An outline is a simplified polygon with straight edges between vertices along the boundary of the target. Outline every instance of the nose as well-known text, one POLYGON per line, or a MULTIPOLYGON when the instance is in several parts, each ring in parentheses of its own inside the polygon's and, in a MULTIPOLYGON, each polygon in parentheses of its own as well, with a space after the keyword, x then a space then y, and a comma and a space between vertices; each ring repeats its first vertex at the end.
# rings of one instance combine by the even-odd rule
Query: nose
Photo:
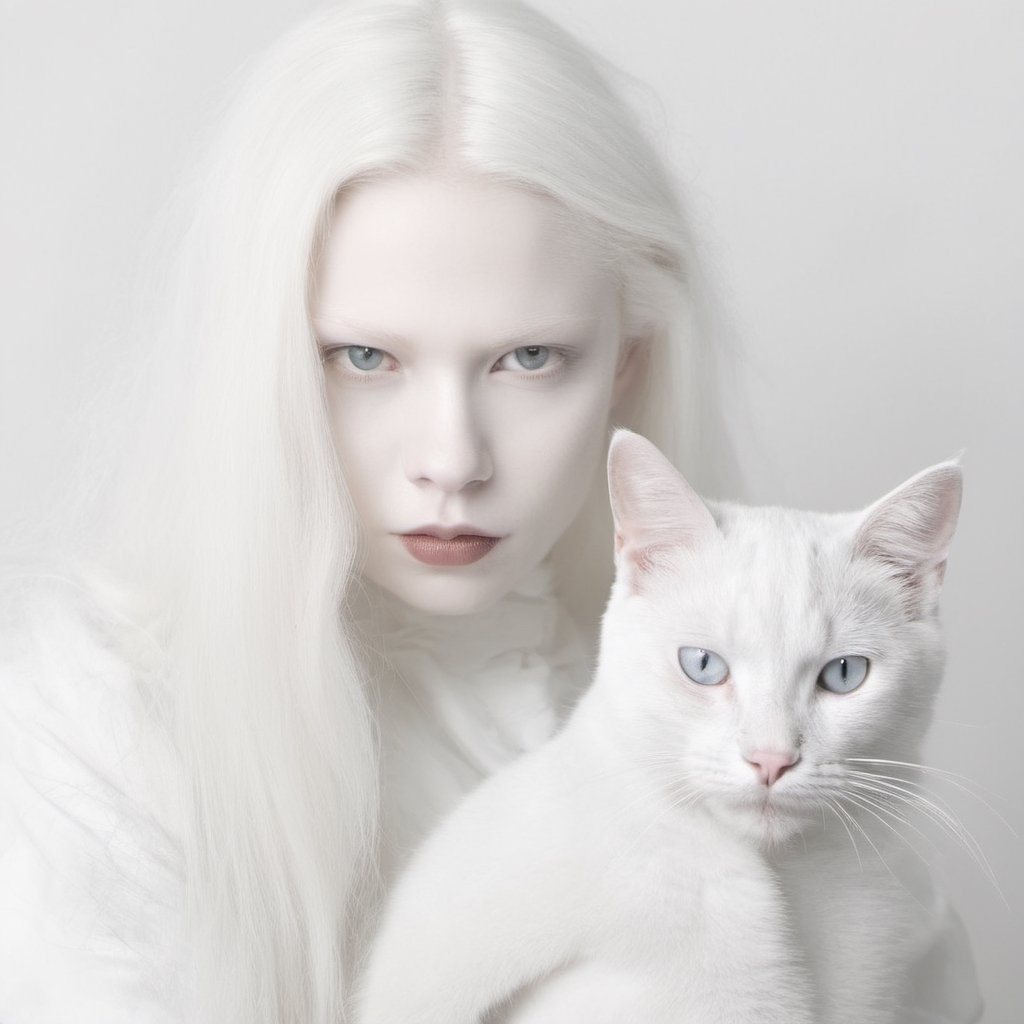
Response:
POLYGON ((792 751, 755 751, 745 756, 745 759, 757 769, 761 782, 767 786, 771 786, 787 771, 800 761, 800 756, 798 752, 792 751))
POLYGON ((431 394, 424 395, 411 411, 404 427, 406 438, 405 473, 410 482, 419 485, 431 485, 445 493, 456 493, 468 487, 486 482, 493 474, 491 451, 475 409, 472 396, 459 388, 444 387, 431 394))

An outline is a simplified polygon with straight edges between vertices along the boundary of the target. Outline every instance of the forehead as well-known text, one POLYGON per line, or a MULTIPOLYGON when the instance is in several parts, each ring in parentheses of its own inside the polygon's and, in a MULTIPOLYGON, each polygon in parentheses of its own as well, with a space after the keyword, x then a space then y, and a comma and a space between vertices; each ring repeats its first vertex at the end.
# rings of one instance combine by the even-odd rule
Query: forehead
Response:
POLYGON ((729 506, 717 511, 724 539, 686 561, 674 594, 679 612, 698 629, 702 640, 726 645, 729 654, 753 660, 769 654, 775 662, 819 655, 833 646, 874 649, 886 633, 893 614, 891 595, 879 585, 868 565, 852 557, 850 524, 845 517, 769 508, 757 509, 729 506))
POLYGON ((721 550, 721 578, 720 601, 728 594, 733 594, 727 631, 734 636, 742 636, 749 631, 759 636, 769 635, 788 637, 827 633, 833 610, 834 543, 813 526, 814 520, 807 517, 798 518, 782 509, 758 509, 723 523, 726 541, 721 550))
POLYGON ((618 311, 618 293, 612 277, 593 242, 559 202, 525 190, 482 179, 395 175, 358 185, 339 198, 319 262, 312 311, 317 321, 359 321, 404 337, 429 339, 435 334, 488 337, 524 320, 556 329, 601 321, 618 311))

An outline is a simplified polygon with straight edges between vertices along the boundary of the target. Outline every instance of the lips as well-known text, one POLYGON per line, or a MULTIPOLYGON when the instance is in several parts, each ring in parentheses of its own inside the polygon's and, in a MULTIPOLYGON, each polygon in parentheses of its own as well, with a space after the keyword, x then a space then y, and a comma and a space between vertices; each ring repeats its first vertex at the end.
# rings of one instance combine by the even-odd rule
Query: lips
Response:
POLYGON ((463 527, 451 528, 430 527, 399 535, 403 546, 416 559, 424 564, 434 566, 462 566, 475 563, 487 555, 502 538, 473 532, 463 527))

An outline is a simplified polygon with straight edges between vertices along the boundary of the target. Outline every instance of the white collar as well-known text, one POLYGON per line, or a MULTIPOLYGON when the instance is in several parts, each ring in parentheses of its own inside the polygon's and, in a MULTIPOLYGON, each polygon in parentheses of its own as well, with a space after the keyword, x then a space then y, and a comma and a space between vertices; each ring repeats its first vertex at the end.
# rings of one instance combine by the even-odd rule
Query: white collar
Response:
MULTIPOLYGON (((484 777, 522 753, 539 745, 553 734, 578 695, 586 661, 574 629, 554 593, 554 570, 547 560, 530 572, 520 584, 489 609, 463 616, 436 616, 408 606, 378 588, 367 585, 364 609, 371 607, 372 642, 389 668, 381 685, 379 712, 386 718, 399 716, 408 730, 426 730, 484 777)), ((386 732, 391 724, 382 720, 382 731, 386 732)))

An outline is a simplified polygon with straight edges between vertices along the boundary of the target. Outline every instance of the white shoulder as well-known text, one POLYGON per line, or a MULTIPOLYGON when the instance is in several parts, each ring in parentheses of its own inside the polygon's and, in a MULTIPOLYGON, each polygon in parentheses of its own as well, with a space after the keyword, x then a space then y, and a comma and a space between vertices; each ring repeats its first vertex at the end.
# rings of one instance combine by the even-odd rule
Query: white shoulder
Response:
POLYGON ((923 865, 915 864, 903 871, 902 877, 922 908, 927 910, 926 925, 919 930, 910 972, 911 1003, 908 1009, 908 1024, 976 1024, 982 1019, 983 1007, 970 940, 960 916, 923 865), (911 881, 907 881, 911 869, 917 876, 911 881))
POLYGON ((169 816, 160 804, 152 775, 152 733, 134 675, 87 604, 63 587, 46 586, 6 601, 0 637, 0 1019, 6 1024, 46 1024, 74 1020, 79 1024, 159 1024, 179 1020, 182 881, 179 850, 169 816))

